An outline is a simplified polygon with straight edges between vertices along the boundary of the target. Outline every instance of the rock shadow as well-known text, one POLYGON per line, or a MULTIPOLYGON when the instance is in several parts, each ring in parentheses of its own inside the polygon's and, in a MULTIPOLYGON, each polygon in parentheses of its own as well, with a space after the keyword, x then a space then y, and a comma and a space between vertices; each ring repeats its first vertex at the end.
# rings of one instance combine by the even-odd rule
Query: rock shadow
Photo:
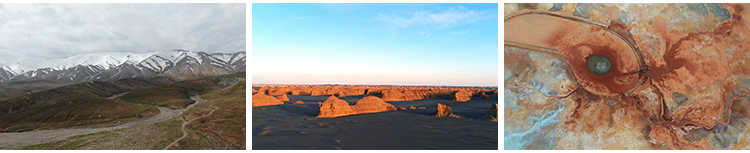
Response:
POLYGON ((284 105, 289 107, 278 107, 278 109, 286 112, 293 113, 304 116, 311 116, 313 117, 318 116, 319 112, 319 108, 318 104, 305 102, 305 104, 291 104, 294 102, 287 104, 284 105))

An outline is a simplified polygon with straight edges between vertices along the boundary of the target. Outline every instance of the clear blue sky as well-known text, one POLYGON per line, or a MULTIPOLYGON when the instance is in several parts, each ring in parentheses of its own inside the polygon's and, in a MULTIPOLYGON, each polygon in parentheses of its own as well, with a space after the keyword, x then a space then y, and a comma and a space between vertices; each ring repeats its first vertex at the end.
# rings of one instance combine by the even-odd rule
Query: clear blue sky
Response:
POLYGON ((444 85, 467 86, 498 86, 498 4, 492 4, 252 4, 252 83, 257 84, 369 84, 392 85, 444 85))

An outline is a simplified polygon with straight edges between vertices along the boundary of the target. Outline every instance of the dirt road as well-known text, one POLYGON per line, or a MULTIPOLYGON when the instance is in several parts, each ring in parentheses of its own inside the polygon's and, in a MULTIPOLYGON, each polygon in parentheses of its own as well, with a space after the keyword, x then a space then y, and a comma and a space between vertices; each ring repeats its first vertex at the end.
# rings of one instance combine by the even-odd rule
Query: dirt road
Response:
POLYGON ((173 117, 180 116, 183 111, 191 108, 197 104, 204 103, 204 101, 196 96, 190 97, 196 102, 183 109, 177 109, 175 110, 162 107, 156 107, 159 109, 160 113, 150 118, 133 122, 123 124, 112 127, 89 128, 73 129, 59 129, 45 130, 21 132, 5 133, 0 133, 0 149, 12 149, 23 146, 39 144, 63 140, 69 137, 94 133, 110 130, 114 130, 126 128, 141 124, 151 124, 168 120, 173 117))
MULTIPOLYGON (((181 127, 182 133, 183 131, 183 136, 174 141, 164 148, 164 150, 166 150, 174 145, 178 142, 186 137, 187 137, 188 134, 186 130, 185 131, 185 126, 191 122, 198 119, 208 116, 210 116, 215 110, 219 109, 219 108, 215 106, 211 106, 215 109, 212 110, 207 114, 202 115, 201 117, 192 119, 187 121, 183 118, 179 118, 184 122, 181 127)), ((202 103, 206 101, 201 99, 197 97, 194 100, 193 97, 190 98, 197 102, 196 103, 200 102, 202 103)))

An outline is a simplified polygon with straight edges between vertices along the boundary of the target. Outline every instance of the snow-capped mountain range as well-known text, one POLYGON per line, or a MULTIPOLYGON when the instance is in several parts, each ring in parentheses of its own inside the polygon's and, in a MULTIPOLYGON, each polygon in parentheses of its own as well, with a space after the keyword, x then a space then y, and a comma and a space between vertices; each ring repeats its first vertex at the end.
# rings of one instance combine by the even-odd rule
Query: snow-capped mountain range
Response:
POLYGON ((35 59, 31 58, 23 59, 10 63, 0 63, 0 82, 5 82, 35 80, 49 80, 68 83, 74 83, 98 80, 110 81, 127 78, 165 76, 171 77, 177 80, 183 80, 193 78, 227 74, 244 71, 246 66, 246 56, 244 51, 233 53, 215 53, 195 52, 177 49, 179 50, 167 50, 148 53, 124 53, 120 52, 112 53, 101 53, 83 54, 61 59, 35 59))

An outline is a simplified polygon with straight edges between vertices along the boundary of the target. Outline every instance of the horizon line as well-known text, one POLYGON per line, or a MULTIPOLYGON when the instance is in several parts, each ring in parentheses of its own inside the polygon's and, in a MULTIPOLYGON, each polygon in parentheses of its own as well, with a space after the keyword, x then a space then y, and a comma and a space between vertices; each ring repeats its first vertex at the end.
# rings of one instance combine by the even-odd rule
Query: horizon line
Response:
POLYGON ((362 85, 381 86, 449 86, 468 87, 498 87, 500 86, 496 86, 478 85, 404 85, 386 84, 283 84, 285 83, 277 84, 259 83, 253 83, 250 85, 362 85))

